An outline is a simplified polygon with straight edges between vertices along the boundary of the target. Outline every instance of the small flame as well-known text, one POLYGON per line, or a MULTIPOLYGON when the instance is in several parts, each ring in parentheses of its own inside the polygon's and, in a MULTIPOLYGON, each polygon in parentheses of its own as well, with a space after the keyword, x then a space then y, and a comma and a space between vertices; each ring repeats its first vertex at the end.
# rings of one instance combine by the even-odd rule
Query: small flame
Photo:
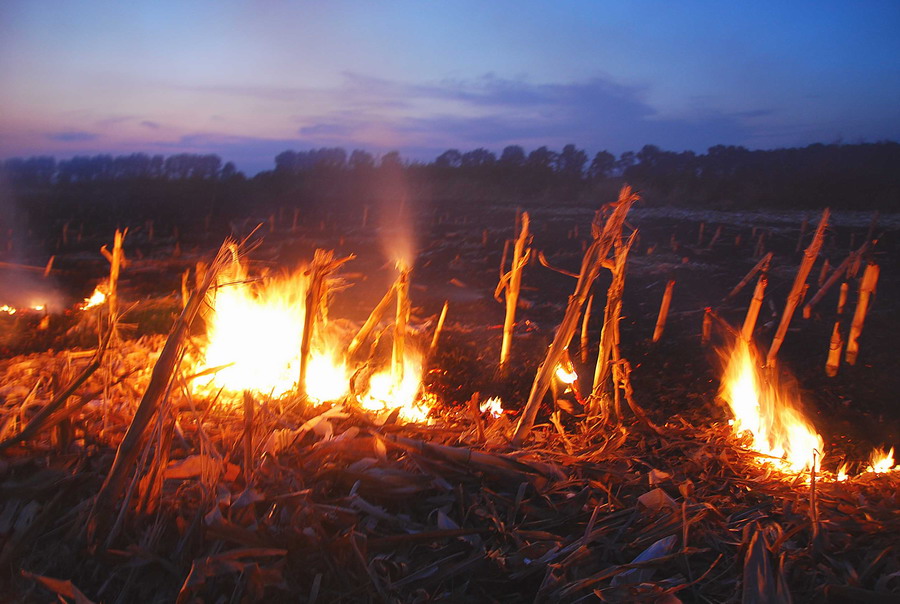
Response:
POLYGON ((107 297, 105 292, 102 290, 100 285, 98 285, 90 296, 84 299, 83 303, 79 306, 80 310, 87 310, 98 306, 104 303, 107 297))
POLYGON ((577 374, 571 366, 567 368, 562 365, 558 365, 556 371, 556 376, 562 383, 570 385, 574 383, 578 378, 577 374))
POLYGON ((798 472, 811 467, 814 459, 817 469, 821 461, 824 442, 787 392, 769 378, 775 375, 774 369, 767 375, 755 350, 743 339, 739 338, 729 355, 719 394, 729 405, 735 417, 732 424, 737 433, 749 432, 752 436, 752 447, 758 452, 783 461, 787 469, 798 472))
POLYGON ((503 413, 502 400, 498 397, 492 397, 482 402, 480 406, 480 413, 487 413, 494 419, 499 418, 503 413))
POLYGON ((47 308, 45 304, 36 304, 31 306, 31 309, 37 311, 43 311, 47 308))
POLYGON ((421 422, 426 420, 432 405, 418 397, 421 385, 422 365, 421 359, 408 354, 404 360, 404 367, 402 379, 399 384, 394 383, 392 372, 388 370, 373 375, 370 379, 368 392, 359 397, 359 402, 364 409, 378 412, 399 409, 399 418, 409 422, 421 422))
POLYGON ((842 482, 847 481, 849 477, 848 474, 849 464, 845 462, 838 470, 836 478, 837 482, 842 482))
POLYGON ((877 474, 889 472, 895 466, 894 455, 894 449, 893 447, 887 452, 875 449, 870 457, 870 464, 866 471, 873 472, 877 474))
POLYGON ((1 306, 0 307, 0 311, 9 315, 13 315, 17 313, 17 309, 11 306, 7 305, 3 305, 1 306))

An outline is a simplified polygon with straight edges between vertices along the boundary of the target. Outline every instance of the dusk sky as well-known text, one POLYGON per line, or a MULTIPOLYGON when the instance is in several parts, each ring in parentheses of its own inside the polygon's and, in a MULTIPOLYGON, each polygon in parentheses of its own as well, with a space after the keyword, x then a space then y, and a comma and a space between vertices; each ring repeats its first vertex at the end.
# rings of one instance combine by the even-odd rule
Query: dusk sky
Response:
POLYGON ((616 154, 652 143, 666 149, 704 151, 715 143, 767 148, 838 142, 850 143, 900 139, 900 3, 896 1, 725 2, 477 1, 166 1, 130 2, 1 0, 0 5, 0 158, 35 155, 215 153, 249 173, 272 168, 277 152, 327 146, 367 149, 375 154, 397 149, 405 158, 429 161, 448 148, 501 150, 507 145, 560 147, 571 142, 592 153, 606 148, 616 154))

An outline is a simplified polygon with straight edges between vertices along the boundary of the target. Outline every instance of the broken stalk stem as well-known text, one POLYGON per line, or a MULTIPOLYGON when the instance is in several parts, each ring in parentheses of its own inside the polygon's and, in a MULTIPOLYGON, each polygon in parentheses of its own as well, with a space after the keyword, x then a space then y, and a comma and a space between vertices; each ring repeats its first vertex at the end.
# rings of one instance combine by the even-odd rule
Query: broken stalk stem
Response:
POLYGON ((661 303, 653 335, 652 340, 655 343, 659 341, 663 334, 669 310, 674 287, 675 285, 675 280, 668 280, 666 287, 661 303))
POLYGON ((823 243, 825 230, 830 215, 830 211, 827 207, 823 213, 815 234, 811 243, 804 253, 804 257, 802 261, 786 303, 785 309, 767 355, 766 364, 770 365, 774 362, 778 352, 784 340, 794 312, 801 301, 807 278, 817 257, 823 243))

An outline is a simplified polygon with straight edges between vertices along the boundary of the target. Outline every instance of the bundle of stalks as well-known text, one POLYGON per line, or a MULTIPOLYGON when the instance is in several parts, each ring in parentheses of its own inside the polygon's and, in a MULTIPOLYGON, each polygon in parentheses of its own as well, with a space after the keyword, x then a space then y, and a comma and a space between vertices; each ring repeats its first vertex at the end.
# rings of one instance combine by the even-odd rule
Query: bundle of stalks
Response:
POLYGON ((621 239, 621 233, 627 213, 631 206, 639 197, 626 185, 620 192, 618 201, 611 205, 608 217, 601 228, 599 211, 595 218, 592 230, 595 239, 584 254, 575 291, 570 297, 563 320, 557 329, 552 343, 544 360, 538 368, 529 397, 513 437, 513 442, 521 444, 530 432, 535 420, 539 407, 549 388, 557 367, 568 347, 577 326, 577 322, 592 285, 597 276, 602 265, 614 244, 621 239))
POLYGON ((784 311, 767 355, 767 364, 773 363, 783 342, 795 310, 801 301, 806 287, 806 280, 819 253, 824 239, 825 230, 831 212, 826 208, 823 213, 812 241, 804 253, 804 257, 799 268, 793 285, 788 297, 784 311))

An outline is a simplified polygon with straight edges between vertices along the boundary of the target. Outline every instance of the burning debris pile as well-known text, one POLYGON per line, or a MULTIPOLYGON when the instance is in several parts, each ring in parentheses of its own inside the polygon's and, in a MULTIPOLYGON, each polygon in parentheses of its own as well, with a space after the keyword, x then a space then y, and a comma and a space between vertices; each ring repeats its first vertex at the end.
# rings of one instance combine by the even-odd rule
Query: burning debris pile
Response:
MULTIPOLYGON (((467 401, 440 400, 426 385, 448 306, 432 330, 414 324, 409 296, 412 261, 398 261, 395 281, 361 326, 331 316, 330 299, 346 285, 339 270, 353 259, 318 250, 309 265, 291 274, 252 274, 242 244, 227 242, 210 264, 197 267, 196 283, 168 337, 124 338, 114 301, 121 255, 111 254, 111 278, 80 307, 85 314, 106 309, 95 350, 39 354, 0 361, 2 411, 0 477, 0 562, 21 571, 4 594, 26 600, 53 594, 78 601, 431 601, 574 601, 591 597, 616 602, 790 601, 888 601, 900 595, 900 557, 894 543, 900 531, 893 452, 878 452, 850 477, 804 412, 799 395, 784 385, 774 354, 765 360, 755 349, 753 303, 740 332, 719 321, 724 338, 720 418, 643 408, 619 334, 628 255, 637 238, 625 219, 637 196, 625 188, 618 202, 598 212, 564 316, 538 368, 527 400, 505 402, 475 394, 467 401), (607 269, 611 274, 591 387, 577 373, 588 359, 573 359, 568 350, 580 323, 585 343, 593 283, 607 269), (553 400, 550 416, 540 413, 549 391, 553 400)), ((529 216, 521 215, 510 270, 503 269, 497 292, 507 296, 497 380, 509 369, 521 275, 530 255, 529 216)), ((802 297, 790 293, 784 331, 802 297)), ((656 323, 659 340, 669 306, 665 302, 656 323)), ((719 315, 707 311, 709 330, 719 315)))

